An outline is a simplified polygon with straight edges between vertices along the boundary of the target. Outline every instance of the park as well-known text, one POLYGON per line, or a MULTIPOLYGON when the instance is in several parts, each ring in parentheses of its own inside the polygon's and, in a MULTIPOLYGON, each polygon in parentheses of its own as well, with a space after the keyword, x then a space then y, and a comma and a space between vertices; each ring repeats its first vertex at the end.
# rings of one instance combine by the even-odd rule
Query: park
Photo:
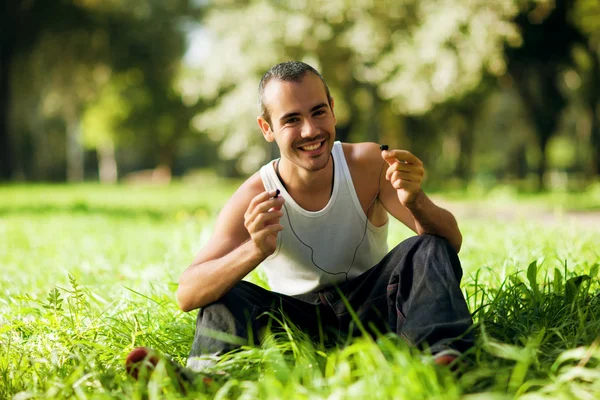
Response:
MULTIPOLYGON (((600 6, 594 1, 407 1, 172 1, 169 5, 145 0, 132 7, 125 2, 68 1, 52 6, 40 1, 10 3, 1 22, 6 28, 0 72, 0 296, 0 398, 15 399, 365 399, 598 399, 600 393, 600 6), (136 381, 126 374, 125 359, 135 347, 146 346, 185 366, 195 331, 196 312, 183 312, 176 301, 179 277, 212 236, 220 211, 243 182, 264 164, 281 156, 277 146, 264 140, 257 122, 256 91, 261 76, 271 65, 290 59, 304 60, 321 71, 335 101, 336 139, 348 143, 372 142, 410 151, 423 161, 425 172, 422 188, 437 205, 453 213, 462 234, 460 288, 472 317, 475 344, 450 368, 434 364, 427 349, 417 350, 390 333, 350 337, 332 348, 314 340, 280 313, 270 314, 283 328, 263 335, 258 346, 240 341, 241 347, 220 357, 206 372, 215 377, 210 384, 179 387, 166 363, 160 362, 148 378, 136 381)), ((387 243, 389 248, 416 234, 391 216, 387 243)), ((243 278, 268 290, 266 273, 260 265, 243 278)))

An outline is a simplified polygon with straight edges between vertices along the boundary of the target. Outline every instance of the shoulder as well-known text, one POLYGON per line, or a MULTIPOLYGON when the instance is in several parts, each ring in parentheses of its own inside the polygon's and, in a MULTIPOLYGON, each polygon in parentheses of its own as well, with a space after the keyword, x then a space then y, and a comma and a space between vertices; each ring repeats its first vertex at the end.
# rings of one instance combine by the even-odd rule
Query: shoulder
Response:
POLYGON ((381 186, 382 172, 385 167, 385 161, 381 156, 381 151, 378 144, 370 142, 352 144, 348 143, 342 143, 344 154, 353 183, 354 188, 363 207, 366 210, 371 200, 376 194, 381 186))
POLYGON ((224 205, 220 212, 215 225, 213 233, 213 237, 218 237, 222 240, 231 240, 237 244, 246 239, 248 236, 244 226, 244 215, 250 203, 254 197, 265 190, 260 176, 260 172, 256 172, 239 187, 224 205))
POLYGON ((239 207, 241 207, 245 210, 249 204, 252 199, 260 193, 264 192, 265 188, 261 178, 260 171, 257 171, 244 182, 240 186, 232 196, 226 206, 230 204, 239 207))
POLYGON ((365 142, 361 143, 342 143, 342 147, 346 161, 350 169, 365 169, 369 170, 374 169, 378 169, 383 161, 381 157, 381 151, 377 143, 369 142, 365 142))
POLYGON ((259 171, 245 181, 228 200, 221 210, 215 224, 211 238, 195 258, 194 263, 196 264, 222 257, 229 253, 242 244, 250 237, 244 223, 245 219, 244 215, 252 199, 264 190, 259 171))

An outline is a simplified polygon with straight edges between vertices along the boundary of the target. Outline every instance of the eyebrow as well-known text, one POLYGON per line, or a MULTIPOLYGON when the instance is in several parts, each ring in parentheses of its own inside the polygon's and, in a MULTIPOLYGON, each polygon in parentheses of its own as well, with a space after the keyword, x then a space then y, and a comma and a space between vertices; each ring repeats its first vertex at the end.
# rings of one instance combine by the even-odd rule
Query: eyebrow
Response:
MULTIPOLYGON (((280 122, 292 117, 300 115, 300 113, 295 111, 293 112, 292 112, 285 114, 281 117, 279 119, 280 122)), ((317 105, 313 106, 310 110, 311 113, 317 110, 327 106, 327 103, 324 102, 317 105)))

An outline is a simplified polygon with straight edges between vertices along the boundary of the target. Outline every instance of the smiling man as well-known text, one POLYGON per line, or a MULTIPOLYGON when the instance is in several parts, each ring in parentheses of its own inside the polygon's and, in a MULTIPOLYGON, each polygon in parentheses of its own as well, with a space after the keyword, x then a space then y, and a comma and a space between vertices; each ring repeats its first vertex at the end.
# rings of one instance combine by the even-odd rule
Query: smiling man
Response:
POLYGON ((264 328, 275 322, 266 314, 283 312, 295 325, 314 338, 328 343, 360 333, 359 325, 365 327, 371 334, 393 332, 412 346, 428 347, 438 364, 448 364, 472 345, 472 335, 468 332, 472 319, 459 286, 462 272, 458 256, 462 240, 455 218, 447 211, 435 205, 420 188, 425 168, 416 156, 403 149, 383 150, 375 143, 341 143, 336 141, 334 101, 322 76, 306 63, 293 61, 275 65, 263 76, 259 86, 260 114, 258 124, 265 139, 278 145, 281 157, 266 164, 237 190, 221 211, 212 237, 181 276, 177 296, 179 305, 184 312, 199 309, 195 336, 188 362, 190 369, 200 370, 217 357, 242 342, 255 341, 264 328), (395 218, 418 234, 387 250, 388 217, 395 218), (266 290, 242 279, 261 264, 271 289, 266 290), (358 318, 354 322, 348 304, 358 318))

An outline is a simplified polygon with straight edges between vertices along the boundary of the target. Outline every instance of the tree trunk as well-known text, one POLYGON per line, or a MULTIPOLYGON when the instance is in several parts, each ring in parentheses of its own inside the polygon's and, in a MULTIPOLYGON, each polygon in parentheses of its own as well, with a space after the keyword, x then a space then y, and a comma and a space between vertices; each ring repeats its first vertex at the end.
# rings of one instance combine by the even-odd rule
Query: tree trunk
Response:
POLYGON ((10 180, 13 174, 13 165, 11 137, 9 123, 11 90, 10 83, 10 72, 15 39, 14 30, 14 23, 18 2, 11 0, 7 0, 3 2, 5 11, 0 19, 0 24, 2 27, 2 32, 0 42, 0 181, 6 181, 10 180))
POLYGON ((465 112, 462 116, 462 123, 459 129, 458 136, 458 140, 459 148, 456 169, 456 174, 459 179, 466 183, 470 181, 472 173, 473 143, 474 143, 473 134, 473 126, 474 122, 472 117, 469 116, 468 112, 465 112))
POLYGON ((600 174, 600 100, 595 106, 592 111, 591 126, 591 132, 592 158, 591 162, 592 164, 592 172, 597 178, 600 174))
POLYGON ((81 125, 79 117, 72 106, 67 118, 65 118, 67 125, 66 139, 67 151, 67 182, 81 182, 84 178, 84 150, 81 141, 81 125))
POLYGON ((542 133, 540 139, 539 143, 540 155, 540 160, 538 166, 537 172, 538 188, 542 190, 546 189, 545 181, 544 178, 546 174, 547 170, 547 149, 550 137, 553 133, 547 134, 542 133))
POLYGON ((101 183, 112 184, 117 182, 118 174, 117 164, 116 160, 114 143, 111 141, 100 146, 98 146, 97 150, 99 169, 99 179, 101 183))
POLYGON ((591 55, 592 62, 591 81, 590 87, 592 88, 588 93, 587 100, 590 113, 590 121, 591 125, 590 140, 592 157, 591 162, 591 173, 596 176, 600 175, 600 93, 597 91, 600 84, 600 61, 597 55, 592 52, 591 55))
POLYGON ((554 65, 539 65, 521 66, 513 67, 511 74, 517 85, 517 89, 538 136, 538 147, 540 151, 540 162, 537 169, 538 190, 546 189, 544 178, 547 168, 547 146, 557 127, 561 113, 566 105, 566 101, 557 85, 558 67, 554 65))
POLYGON ((30 177, 34 180, 46 180, 51 179, 50 172, 53 161, 52 156, 49 152, 50 144, 47 133, 45 130, 45 121, 40 106, 36 106, 29 117, 32 136, 33 152, 33 167, 30 177))
POLYGON ((515 149, 512 153, 513 155, 511 158, 514 165, 514 172, 515 176, 518 180, 522 180, 526 179, 528 172, 528 167, 526 153, 527 148, 525 143, 519 143, 515 149))
POLYGON ((169 142, 160 147, 159 152, 159 162, 156 168, 165 171, 169 171, 169 175, 171 174, 174 166, 177 148, 177 140, 179 135, 174 135, 169 142))

